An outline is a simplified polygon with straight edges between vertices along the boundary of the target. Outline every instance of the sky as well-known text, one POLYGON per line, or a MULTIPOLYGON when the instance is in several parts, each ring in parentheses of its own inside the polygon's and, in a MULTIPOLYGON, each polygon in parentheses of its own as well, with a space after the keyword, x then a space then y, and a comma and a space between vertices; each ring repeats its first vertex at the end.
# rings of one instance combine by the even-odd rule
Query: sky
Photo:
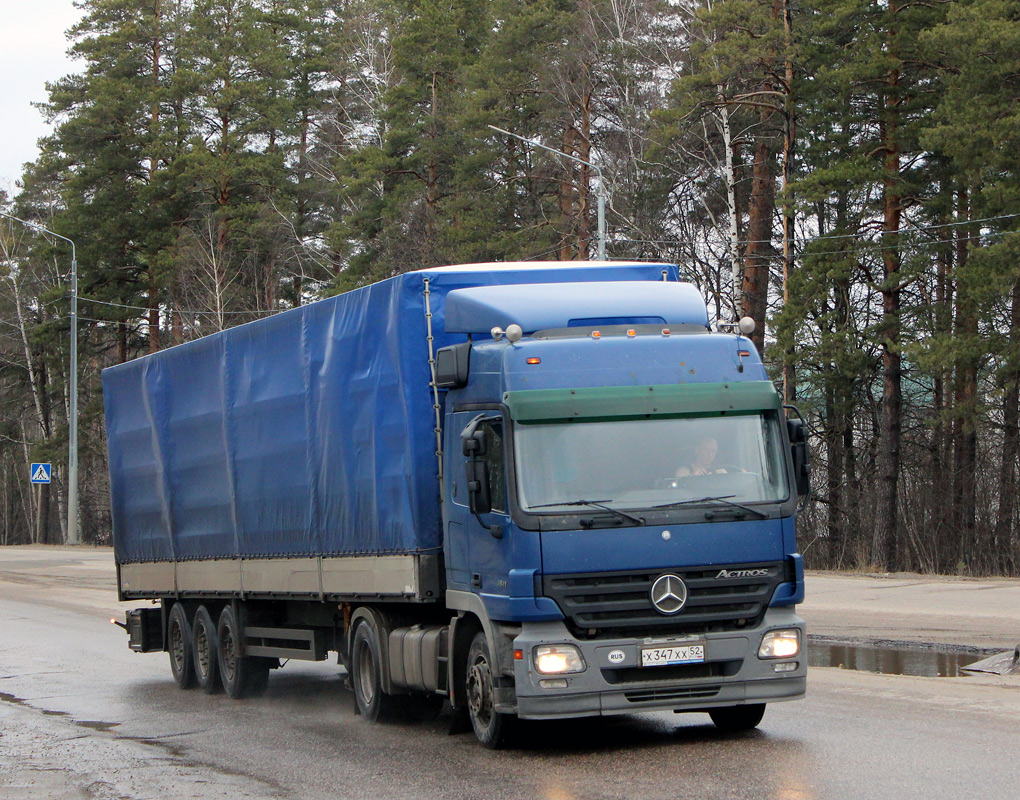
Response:
POLYGON ((73 0, 0 0, 0 188, 13 195, 16 191, 15 181, 20 178, 23 163, 35 160, 38 154, 37 140, 51 132, 42 115, 31 103, 44 101, 48 98, 44 84, 81 69, 80 63, 73 62, 65 54, 68 44, 64 33, 81 17, 81 11, 74 7, 73 0))

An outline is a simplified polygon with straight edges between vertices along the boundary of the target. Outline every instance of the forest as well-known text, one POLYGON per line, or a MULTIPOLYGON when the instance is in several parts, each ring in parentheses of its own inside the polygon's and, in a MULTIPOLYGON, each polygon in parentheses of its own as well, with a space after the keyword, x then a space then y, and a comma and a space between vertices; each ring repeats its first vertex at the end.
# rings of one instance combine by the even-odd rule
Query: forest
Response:
POLYGON ((91 0, 79 0, 85 17, 66 36, 80 70, 51 84, 41 110, 53 128, 14 190, 0 201, 0 544, 61 542, 67 537, 67 471, 70 401, 71 239, 76 245, 80 529, 85 542, 110 542, 100 371, 107 366, 406 271, 444 264, 484 261, 589 259, 595 254, 597 174, 606 182, 608 258, 669 261, 707 296, 716 323, 750 314, 759 324, 754 336, 777 387, 804 414, 812 433, 813 498, 800 520, 800 548, 812 568, 1020 575, 1020 59, 1020 3, 1005 0, 91 0), (30 486, 28 464, 53 461, 54 483, 30 486))

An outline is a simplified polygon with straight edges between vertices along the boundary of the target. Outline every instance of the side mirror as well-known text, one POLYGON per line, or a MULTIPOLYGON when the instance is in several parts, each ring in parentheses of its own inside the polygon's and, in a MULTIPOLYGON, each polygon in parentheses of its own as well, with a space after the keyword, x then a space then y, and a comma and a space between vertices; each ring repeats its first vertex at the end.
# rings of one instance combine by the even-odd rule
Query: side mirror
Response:
POLYGON ((492 510, 489 482, 488 465, 482 460, 473 457, 466 465, 467 488, 469 495, 469 507, 472 514, 476 515, 487 514, 492 510))
POLYGON ((435 375, 435 380, 437 388, 461 388, 467 385, 469 376, 471 345, 470 341, 459 344, 445 347, 438 350, 436 354, 435 375))
POLYGON ((470 421, 461 433, 460 436, 462 444, 462 453, 465 457, 472 458, 480 457, 485 455, 485 440, 484 431, 479 430, 479 423, 484 419, 484 415, 479 415, 470 421))
POLYGON ((481 423, 495 418, 484 414, 479 414, 468 423, 460 434, 463 455, 469 459, 466 465, 466 479, 470 512, 481 519, 479 515, 491 512, 492 508, 488 468, 483 458, 486 453, 485 432, 480 428, 481 423))
POLYGON ((810 494, 810 481, 811 469, 807 437, 807 428, 802 418, 798 417, 787 419, 787 429, 794 469, 794 477, 798 495, 805 498, 810 494))

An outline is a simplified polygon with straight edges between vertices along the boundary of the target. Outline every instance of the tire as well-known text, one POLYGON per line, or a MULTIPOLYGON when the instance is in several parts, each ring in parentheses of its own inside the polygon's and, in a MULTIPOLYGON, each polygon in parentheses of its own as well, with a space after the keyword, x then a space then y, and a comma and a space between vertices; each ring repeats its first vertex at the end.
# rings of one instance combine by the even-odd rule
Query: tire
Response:
POLYGON ((465 679, 465 695, 467 702, 469 718, 477 739, 488 749, 499 749, 506 746, 510 743, 517 720, 515 716, 497 712, 494 707, 494 696, 493 663, 484 632, 477 632, 468 651, 465 679))
POLYGON ((218 655, 218 668, 223 687, 227 695, 233 699, 240 699, 262 695, 267 688, 271 659, 243 655, 244 630, 232 605, 226 605, 220 615, 217 627, 218 655))
POLYGON ((212 694, 222 690, 222 685, 219 678, 218 661, 218 642, 215 624, 207 607, 203 605, 198 608, 192 627, 193 633, 194 670, 198 686, 207 694, 212 694))
POLYGON ((727 732, 742 732, 752 730, 758 726, 764 715, 766 704, 762 703, 712 709, 709 713, 712 721, 718 729, 727 732))
POLYGON ((167 646, 172 674, 177 685, 182 689, 189 689, 194 687, 196 682, 193 659, 192 640, 192 629, 186 611, 181 603, 174 603, 167 624, 167 646))
POLYGON ((395 697, 385 694, 382 688, 381 673, 382 665, 381 654, 376 631, 370 623, 363 621, 356 627, 351 646, 351 680, 354 690, 358 711, 369 722, 379 722, 392 718, 396 709, 395 697))

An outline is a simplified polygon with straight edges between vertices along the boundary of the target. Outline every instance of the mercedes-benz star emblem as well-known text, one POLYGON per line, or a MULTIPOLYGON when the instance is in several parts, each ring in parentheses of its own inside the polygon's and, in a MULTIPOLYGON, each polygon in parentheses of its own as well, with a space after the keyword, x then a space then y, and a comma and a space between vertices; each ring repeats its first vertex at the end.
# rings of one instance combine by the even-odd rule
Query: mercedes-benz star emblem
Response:
POLYGON ((652 585, 650 595, 652 603, 659 612, 666 615, 671 615, 680 611, 685 605, 687 598, 687 587, 679 576, 672 574, 665 574, 656 579, 652 585))

